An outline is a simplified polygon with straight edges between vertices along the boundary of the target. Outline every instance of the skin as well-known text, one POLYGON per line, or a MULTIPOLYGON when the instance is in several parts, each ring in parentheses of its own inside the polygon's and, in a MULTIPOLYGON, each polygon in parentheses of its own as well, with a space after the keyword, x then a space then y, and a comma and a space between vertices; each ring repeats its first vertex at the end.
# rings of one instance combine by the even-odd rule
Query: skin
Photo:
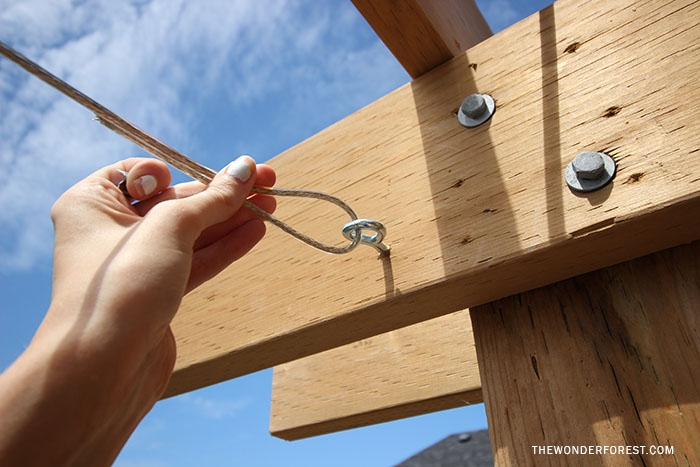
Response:
MULTIPOLYGON (((176 347, 170 325, 184 295, 248 252, 263 237, 266 225, 242 205, 253 185, 272 186, 275 182, 274 170, 243 156, 252 173, 246 182, 220 171, 208 188, 196 181, 167 188, 171 180, 166 164, 152 159, 128 159, 98 171, 66 191, 53 206, 51 214, 55 230, 54 269, 51 306, 26 351, 0 376, 0 465, 111 465, 135 427, 165 391, 175 363, 176 347), (116 169, 128 172, 127 189, 136 202, 133 206, 115 185, 123 178, 116 169), (145 194, 139 179, 148 174, 157 181, 153 194, 145 194)), ((254 195, 247 198, 270 213, 275 209, 274 197, 254 195)))

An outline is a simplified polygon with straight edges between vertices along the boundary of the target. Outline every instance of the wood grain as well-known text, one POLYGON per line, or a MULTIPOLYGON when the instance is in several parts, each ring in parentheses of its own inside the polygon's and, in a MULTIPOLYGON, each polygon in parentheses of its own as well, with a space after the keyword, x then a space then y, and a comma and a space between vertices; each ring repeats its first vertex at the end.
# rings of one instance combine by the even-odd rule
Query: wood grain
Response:
POLYGON ((471 309, 491 440, 496 466, 587 465, 700 465, 700 276, 700 241, 659 253, 471 309), (533 455, 532 446, 674 446, 674 455, 533 455))
POLYGON ((293 440, 482 402, 481 387, 472 330, 468 311, 464 310, 275 367, 273 382, 270 427, 271 434, 284 439, 293 440))
MULTIPOLYGON (((327 191, 347 201, 362 217, 381 220, 387 227, 392 256, 380 261, 372 248, 362 247, 344 256, 323 255, 273 228, 253 252, 186 297, 173 323, 179 354, 167 395, 176 394, 518 293, 700 238, 700 79, 700 3, 690 1, 650 2, 590 0, 583 11, 579 2, 562 0, 397 90, 273 159, 279 186, 327 191), (617 160, 617 178, 604 189, 584 196, 571 193, 562 178, 565 165, 581 150, 605 150, 617 160), (454 113, 464 96, 476 90, 494 95, 498 110, 488 124, 471 130, 460 127, 454 113)), ((347 219, 337 208, 320 202, 281 199, 277 214, 291 225, 324 242, 342 244, 340 229, 347 219)))
POLYGON ((490 28, 473 0, 384 0, 380 1, 366 0, 351 0, 355 6, 412 78, 417 78, 492 35, 490 28))

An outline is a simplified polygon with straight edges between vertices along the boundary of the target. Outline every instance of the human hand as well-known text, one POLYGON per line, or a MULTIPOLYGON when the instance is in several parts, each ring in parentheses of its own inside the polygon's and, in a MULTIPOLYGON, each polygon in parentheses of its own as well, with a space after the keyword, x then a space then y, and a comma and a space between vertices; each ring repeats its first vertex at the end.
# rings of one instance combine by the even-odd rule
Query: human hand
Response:
MULTIPOLYGON (((58 200, 51 211, 55 229, 54 275, 51 307, 27 351, 0 378, 0 413, 6 421, 0 423, 0 464, 11 453, 40 454, 32 446, 43 445, 44 460, 53 465, 72 463, 95 465, 112 462, 137 424, 166 389, 175 360, 175 342, 169 326, 185 293, 210 278, 251 249, 264 236, 265 224, 242 205, 253 185, 272 186, 275 181, 274 171, 265 165, 256 166, 253 160, 243 156, 217 175, 208 188, 196 181, 169 188, 170 174, 164 163, 151 159, 129 159, 100 170, 72 187, 58 200), (115 184, 123 177, 116 169, 128 172, 127 186, 130 196, 139 201, 132 206, 115 184)), ((274 212, 275 198, 255 194, 249 200, 268 212, 274 212)))

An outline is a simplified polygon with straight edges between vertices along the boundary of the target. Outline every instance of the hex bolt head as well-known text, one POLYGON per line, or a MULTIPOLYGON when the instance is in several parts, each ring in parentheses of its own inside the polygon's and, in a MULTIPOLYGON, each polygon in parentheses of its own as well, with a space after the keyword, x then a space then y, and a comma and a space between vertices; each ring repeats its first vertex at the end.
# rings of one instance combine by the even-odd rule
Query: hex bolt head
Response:
POLYGON ((604 160, 600 153, 594 152, 581 152, 572 162, 572 166, 578 178, 588 180, 595 180, 604 172, 604 160))
POLYGON ((462 112, 468 117, 472 119, 475 119, 482 115, 487 109, 486 101, 482 95, 478 94, 471 94, 462 101, 461 108, 462 112))
POLYGON ((567 165, 565 172, 565 179, 568 186, 573 190, 579 192, 589 192, 597 190, 608 184, 614 177, 616 170, 616 165, 614 160, 606 154, 599 152, 587 152, 581 153, 567 165))
POLYGON ((489 94, 471 94, 463 100, 458 110, 458 120, 463 126, 471 128, 478 126, 489 120, 495 111, 495 101, 489 94))

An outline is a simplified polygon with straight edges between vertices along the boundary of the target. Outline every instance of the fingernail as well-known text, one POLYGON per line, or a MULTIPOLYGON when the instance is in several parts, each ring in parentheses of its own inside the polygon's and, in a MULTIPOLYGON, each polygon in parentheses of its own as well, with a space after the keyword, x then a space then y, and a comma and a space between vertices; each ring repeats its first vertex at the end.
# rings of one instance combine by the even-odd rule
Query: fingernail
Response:
POLYGON ((141 196, 147 196, 153 193, 157 186, 157 182, 154 176, 148 175, 144 175, 133 182, 139 192, 141 196))
POLYGON ((236 178, 241 182, 245 183, 251 177, 252 173, 251 169, 250 164, 245 156, 241 156, 236 160, 231 163, 226 170, 226 174, 232 177, 236 178))

